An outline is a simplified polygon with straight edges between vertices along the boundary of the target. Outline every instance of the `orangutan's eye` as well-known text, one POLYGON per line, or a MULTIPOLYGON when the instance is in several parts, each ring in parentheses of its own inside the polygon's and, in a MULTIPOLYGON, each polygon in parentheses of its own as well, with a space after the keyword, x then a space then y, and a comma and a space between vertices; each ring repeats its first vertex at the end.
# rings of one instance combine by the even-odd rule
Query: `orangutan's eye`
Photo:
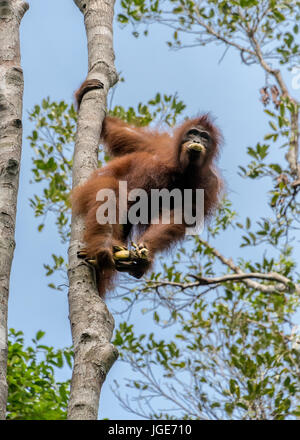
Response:
POLYGON ((211 138, 208 132, 204 131, 200 131, 199 133, 200 137, 207 140, 208 142, 211 138))

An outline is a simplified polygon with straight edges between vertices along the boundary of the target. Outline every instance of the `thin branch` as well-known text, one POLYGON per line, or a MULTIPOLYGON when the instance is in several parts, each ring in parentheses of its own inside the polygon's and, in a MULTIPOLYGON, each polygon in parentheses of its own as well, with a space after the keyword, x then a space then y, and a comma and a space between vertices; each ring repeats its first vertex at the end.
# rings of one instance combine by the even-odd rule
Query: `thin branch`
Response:
MULTIPOLYGON (((227 274, 222 276, 209 278, 192 275, 188 275, 198 280, 192 283, 187 283, 173 282, 166 280, 159 281, 147 280, 146 279, 147 283, 151 283, 156 288, 164 286, 172 286, 179 287, 183 290, 188 288, 192 288, 201 286, 215 284, 219 284, 227 282, 244 282, 249 285, 249 280, 253 278, 266 280, 271 281, 277 281, 280 285, 271 286, 258 283, 253 284, 251 287, 264 292, 269 293, 275 293, 281 291, 291 290, 290 285, 291 281, 287 278, 277 273, 267 273, 249 272, 251 273, 227 274)), ((300 286, 295 285, 295 289, 300 295, 300 286)))
POLYGON ((249 54, 250 55, 255 56, 255 52, 250 49, 246 47, 242 46, 234 41, 227 38, 222 35, 214 29, 208 24, 201 20, 198 13, 196 11, 197 15, 196 20, 198 24, 206 30, 208 34, 212 35, 213 37, 229 46, 231 46, 237 49, 241 52, 244 52, 249 54))
POLYGON ((189 276, 195 279, 196 281, 189 283, 176 282, 165 280, 146 280, 146 283, 152 285, 158 291, 158 287, 170 286, 177 287, 184 290, 207 285, 216 285, 228 282, 242 282, 251 288, 266 293, 274 293, 290 291, 294 289, 300 296, 300 285, 294 283, 288 278, 276 272, 265 273, 255 272, 251 272, 247 273, 242 271, 239 267, 234 264, 232 260, 225 257, 216 249, 212 247, 209 243, 202 239, 199 239, 201 243, 210 249, 211 253, 234 272, 234 274, 227 274, 217 277, 203 277, 196 275, 189 274, 189 276), (272 285, 267 285, 251 280, 254 279, 258 279, 276 282, 278 284, 272 285))
MULTIPOLYGON (((248 276, 243 280, 245 284, 249 287, 260 291, 264 293, 274 293, 280 291, 291 290, 290 285, 292 281, 286 277, 274 272, 270 274, 259 274, 265 277, 264 279, 269 279, 268 276, 277 276, 274 280, 280 283, 280 285, 265 285, 252 280, 248 276), (283 290, 283 285, 286 287, 283 290)), ((234 264, 233 260, 225 257, 216 249, 204 240, 200 238, 199 241, 208 248, 209 248, 212 254, 217 258, 225 265, 237 274, 244 275, 248 275, 242 271, 239 267, 234 264)), ((296 292, 300 294, 300 284, 294 284, 296 292)))

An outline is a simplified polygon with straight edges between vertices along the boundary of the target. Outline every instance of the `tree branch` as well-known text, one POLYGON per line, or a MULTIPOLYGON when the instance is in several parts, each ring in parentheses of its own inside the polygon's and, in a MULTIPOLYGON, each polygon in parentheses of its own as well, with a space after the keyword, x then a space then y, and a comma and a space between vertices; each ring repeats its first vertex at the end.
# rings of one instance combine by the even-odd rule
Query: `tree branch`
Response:
MULTIPOLYGON (((196 276, 192 276, 199 281, 199 285, 217 284, 225 282, 236 282, 248 280, 253 278, 265 280, 274 281, 283 285, 282 287, 278 286, 277 285, 276 290, 272 285, 272 291, 281 290, 279 291, 285 290, 291 282, 289 279, 275 272, 266 273, 252 272, 248 272, 250 273, 229 274, 217 277, 211 278, 196 276)), ((264 288, 270 286, 260 285, 260 289, 264 288)), ((300 294, 300 288, 299 291, 300 294)))
POLYGON ((213 36, 216 39, 224 43, 229 46, 231 46, 237 49, 241 52, 247 53, 250 55, 255 56, 255 52, 243 46, 242 46, 236 42, 225 37, 218 32, 211 26, 204 21, 200 19, 200 15, 197 10, 196 13, 197 15, 196 20, 199 25, 200 26, 204 28, 208 34, 213 36))
POLYGON ((257 60, 266 73, 272 75, 275 79, 280 89, 282 97, 288 98, 291 103, 294 107, 294 112, 291 112, 291 116, 290 120, 291 126, 291 134, 289 144, 289 149, 286 155, 291 171, 297 182, 300 178, 299 149, 299 103, 290 94, 284 81, 280 70, 272 68, 266 61, 262 52, 261 47, 255 35, 259 25, 269 10, 268 6, 263 12, 260 18, 258 17, 255 25, 251 28, 246 18, 241 14, 241 8, 239 8, 239 14, 243 23, 246 23, 245 33, 246 33, 253 50, 242 46, 233 40, 226 38, 218 32, 211 26, 201 19, 197 10, 195 14, 198 25, 205 29, 207 33, 228 46, 234 47, 240 51, 241 59, 246 64, 250 63, 244 58, 244 54, 246 53, 257 60))
POLYGON ((256 56, 260 64, 267 74, 268 73, 274 77, 279 87, 281 92, 282 98, 287 98, 294 107, 294 111, 291 112, 290 125, 291 123, 291 133, 289 145, 289 149, 285 157, 289 163, 292 174, 294 175, 296 179, 300 179, 300 166, 298 161, 299 149, 299 104, 290 94, 283 79, 282 75, 279 69, 273 69, 265 60, 262 53, 261 48, 258 42, 252 29, 248 29, 249 39, 255 51, 256 56))
MULTIPOLYGON (((277 291, 286 291, 290 284, 291 284, 291 280, 277 273, 273 272, 269 274, 261 274, 260 272, 261 277, 245 277, 243 281, 249 287, 255 289, 264 293, 274 293, 277 291), (272 280, 271 279, 273 276, 273 280, 278 282, 282 285, 265 285, 252 280, 249 278, 259 278, 272 280), (283 285, 287 286, 283 289, 283 285)), ((216 249, 203 239, 199 238, 199 241, 205 246, 210 249, 211 253, 217 258, 225 265, 237 274, 245 276, 247 274, 234 264, 233 260, 225 257, 216 249)), ((295 284, 295 290, 300 294, 300 286, 297 284, 295 284)))
POLYGON ((229 259, 225 258, 221 253, 204 240, 200 239, 200 242, 204 245, 209 248, 213 255, 214 255, 225 265, 234 271, 234 274, 227 274, 217 277, 204 277, 196 275, 188 275, 197 281, 190 283, 186 283, 174 282, 166 280, 160 280, 156 281, 152 280, 146 280, 146 282, 152 285, 156 288, 166 286, 178 287, 183 290, 206 285, 216 285, 228 282, 242 282, 250 288, 266 293, 272 294, 273 293, 284 292, 292 290, 291 284, 293 284, 296 292, 300 295, 300 285, 292 283, 290 279, 282 275, 275 272, 266 273, 254 272, 244 272, 229 259), (259 279, 277 282, 277 284, 273 285, 267 285, 251 280, 254 279, 259 279))
MULTIPOLYGON (((190 288, 207 285, 217 284, 221 284, 225 282, 245 282, 248 286, 256 289, 261 291, 265 293, 275 293, 279 291, 281 292, 291 288, 288 286, 291 282, 288 278, 284 277, 279 274, 273 272, 269 273, 250 272, 250 273, 231 274, 227 274, 222 276, 216 277, 202 277, 193 275, 189 275, 198 281, 191 283, 187 283, 173 282, 165 280, 159 281, 147 280, 147 282, 155 285, 155 287, 170 286, 179 287, 183 290, 190 288), (276 281, 282 285, 270 286, 257 283, 249 285, 249 280, 254 278, 272 281, 276 281)), ((300 295, 300 286, 296 285, 295 289, 300 295)))

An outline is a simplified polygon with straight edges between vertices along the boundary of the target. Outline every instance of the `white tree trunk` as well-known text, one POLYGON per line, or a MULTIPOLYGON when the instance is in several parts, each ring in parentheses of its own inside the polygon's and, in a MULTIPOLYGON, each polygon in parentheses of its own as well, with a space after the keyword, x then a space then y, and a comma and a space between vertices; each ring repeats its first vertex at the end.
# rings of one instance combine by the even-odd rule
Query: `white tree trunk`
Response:
MULTIPOLYGON (((77 216, 72 216, 71 237, 69 251, 69 307, 71 327, 74 349, 74 366, 71 385, 71 393, 68 410, 68 419, 86 420, 91 419, 97 419, 100 393, 102 385, 109 370, 118 356, 117 350, 110 342, 114 327, 114 320, 107 307, 99 295, 95 285, 92 271, 76 257, 76 253, 84 245, 81 241, 84 226, 83 219, 77 216)), ((88 66, 88 80, 97 79, 103 84, 103 88, 89 91, 84 95, 80 107, 74 155, 73 170, 73 187, 84 182, 98 166, 98 152, 101 130, 106 108, 106 99, 109 88, 115 84, 117 77, 114 65, 113 38, 112 24, 114 11, 114 0, 74 0, 76 4, 84 15, 87 36, 89 61, 88 66)))
POLYGON ((28 3, 21 0, 6 0, 0 2, 0 419, 5 419, 6 414, 7 386, 6 376, 7 368, 7 319, 10 273, 15 245, 14 238, 20 163, 21 158, 22 134, 23 73, 20 64, 20 51, 19 30, 21 21, 28 7, 28 3))

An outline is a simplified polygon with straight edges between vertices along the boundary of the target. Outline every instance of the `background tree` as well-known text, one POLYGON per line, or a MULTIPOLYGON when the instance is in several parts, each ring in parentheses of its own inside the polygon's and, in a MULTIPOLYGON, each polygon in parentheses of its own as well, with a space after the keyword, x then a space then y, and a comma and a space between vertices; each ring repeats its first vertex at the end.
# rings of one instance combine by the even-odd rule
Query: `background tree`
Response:
POLYGON ((20 52, 19 29, 21 21, 28 7, 28 3, 20 0, 9 0, 0 4, 0 126, 0 419, 4 419, 6 412, 7 386, 6 378, 7 364, 7 320, 10 274, 15 244, 14 240, 20 165, 22 141, 22 113, 23 91, 23 74, 20 64, 20 52))

